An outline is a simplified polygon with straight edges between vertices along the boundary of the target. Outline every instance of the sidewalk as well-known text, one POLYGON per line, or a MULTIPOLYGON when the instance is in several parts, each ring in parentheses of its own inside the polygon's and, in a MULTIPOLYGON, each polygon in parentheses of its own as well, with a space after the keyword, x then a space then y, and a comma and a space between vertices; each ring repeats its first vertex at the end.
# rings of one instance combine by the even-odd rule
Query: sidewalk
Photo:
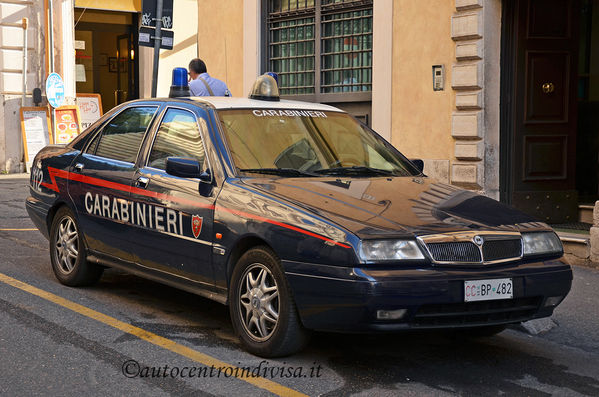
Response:
POLYGON ((25 172, 26 173, 18 173, 4 174, 0 173, 0 180, 13 179, 29 179, 30 174, 25 172))

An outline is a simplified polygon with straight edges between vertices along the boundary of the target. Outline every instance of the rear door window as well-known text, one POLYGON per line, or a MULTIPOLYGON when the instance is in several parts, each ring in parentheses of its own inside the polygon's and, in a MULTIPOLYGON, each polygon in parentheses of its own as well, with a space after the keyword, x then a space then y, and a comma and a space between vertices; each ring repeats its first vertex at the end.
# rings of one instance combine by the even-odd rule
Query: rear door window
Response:
POLYGON ((135 107, 127 109, 120 113, 107 123, 99 135, 94 139, 89 147, 89 152, 98 156, 126 162, 134 163, 136 159, 146 131, 158 107, 135 107))

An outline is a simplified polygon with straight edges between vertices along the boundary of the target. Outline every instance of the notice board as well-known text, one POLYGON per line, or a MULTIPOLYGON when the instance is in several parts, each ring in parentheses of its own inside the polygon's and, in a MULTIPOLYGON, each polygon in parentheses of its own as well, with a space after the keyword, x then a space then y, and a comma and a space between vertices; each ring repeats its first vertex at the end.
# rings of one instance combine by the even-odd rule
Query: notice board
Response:
POLYGON ((81 132, 80 115, 78 106, 63 106, 55 109, 55 135, 57 144, 66 144, 70 142, 81 132))
POLYGON ((29 170, 35 156, 43 147, 53 143, 51 133, 49 113, 47 107, 24 107, 20 109, 21 123, 21 128, 23 143, 26 164, 29 170))
POLYGON ((86 129, 98 120, 103 114, 101 98, 100 94, 83 94, 77 94, 76 99, 77 105, 79 109, 81 119, 80 121, 81 129, 84 130, 86 129))

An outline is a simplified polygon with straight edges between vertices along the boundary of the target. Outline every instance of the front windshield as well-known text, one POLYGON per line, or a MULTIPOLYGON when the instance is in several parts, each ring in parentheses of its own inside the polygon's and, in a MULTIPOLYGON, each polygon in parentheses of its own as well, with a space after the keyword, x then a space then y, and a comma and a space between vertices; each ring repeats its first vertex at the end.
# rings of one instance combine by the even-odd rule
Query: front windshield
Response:
POLYGON ((235 166, 240 172, 289 171, 306 174, 322 175, 344 172, 401 176, 417 175, 418 171, 396 150, 372 132, 345 113, 301 110, 249 109, 236 109, 234 110, 220 110, 219 115, 235 166))

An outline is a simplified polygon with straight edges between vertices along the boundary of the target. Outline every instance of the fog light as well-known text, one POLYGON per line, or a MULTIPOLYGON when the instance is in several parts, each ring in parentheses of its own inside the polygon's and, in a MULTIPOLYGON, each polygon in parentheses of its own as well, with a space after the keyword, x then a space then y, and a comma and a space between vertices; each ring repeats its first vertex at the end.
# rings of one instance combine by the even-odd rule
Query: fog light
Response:
POLYGON ((564 296, 553 296, 555 297, 550 297, 546 299, 544 306, 547 307, 556 306, 562 301, 563 297, 564 296))
POLYGON ((407 312, 407 309, 401 309, 397 310, 377 310, 377 319, 380 320, 398 320, 404 317, 407 312))

